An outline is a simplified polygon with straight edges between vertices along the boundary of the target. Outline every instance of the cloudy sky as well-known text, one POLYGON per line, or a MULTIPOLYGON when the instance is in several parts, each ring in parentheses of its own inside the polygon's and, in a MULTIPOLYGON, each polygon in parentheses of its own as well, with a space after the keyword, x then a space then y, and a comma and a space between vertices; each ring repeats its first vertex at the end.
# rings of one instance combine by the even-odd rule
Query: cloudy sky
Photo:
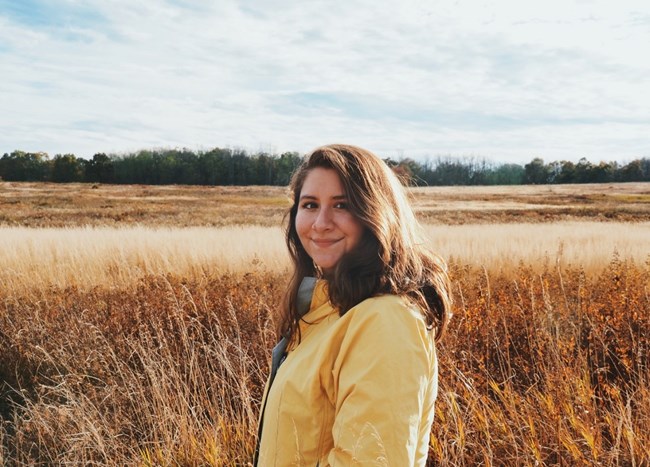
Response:
POLYGON ((482 157, 498 162, 529 162, 534 156, 550 160, 629 160, 650 155, 650 4, 647 0, 398 0, 300 0, 0 0, 0 154, 16 149, 90 157, 97 152, 117 153, 155 147, 186 147, 195 150, 236 146, 251 151, 307 151, 323 143, 346 142, 364 146, 384 156, 421 158, 441 155, 482 157))

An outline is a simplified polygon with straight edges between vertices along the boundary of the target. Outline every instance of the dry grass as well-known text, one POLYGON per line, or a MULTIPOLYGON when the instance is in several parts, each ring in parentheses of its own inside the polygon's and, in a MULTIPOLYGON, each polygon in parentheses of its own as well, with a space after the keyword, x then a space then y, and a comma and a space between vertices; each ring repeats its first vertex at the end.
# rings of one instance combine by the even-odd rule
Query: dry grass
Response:
MULTIPOLYGON (((17 297, 0 290, 0 378, 3 382, 0 412, 7 428, 1 453, 7 465, 244 465, 253 450, 257 414, 269 353, 274 340, 272 304, 278 303, 286 275, 259 272, 247 275, 145 276, 130 291, 99 287, 85 292, 74 287, 17 297)), ((650 398, 648 364, 650 305, 650 265, 634 265, 615 259, 599 275, 591 276, 578 269, 549 268, 538 273, 524 266, 504 276, 453 263, 452 270, 457 304, 453 324, 440 349, 441 384, 430 454, 430 465, 647 465, 650 460, 650 398)))
POLYGON ((219 226, 253 224, 257 225, 278 226, 289 203, 284 189, 279 187, 224 187, 178 186, 114 185, 0 182, 0 225, 39 227, 108 226, 130 225, 167 226, 219 226))
MULTIPOLYGON (((0 465, 245 465, 252 455, 260 400, 270 349, 275 341, 275 310, 287 279, 286 258, 279 228, 262 227, 267 196, 280 203, 279 191, 223 189, 233 210, 211 224, 219 188, 200 198, 205 188, 126 187, 107 213, 116 213, 131 201, 142 211, 143 226, 129 218, 89 223, 98 227, 81 227, 90 216, 93 193, 116 195, 118 187, 48 186, 17 184, 22 197, 26 189, 41 193, 43 208, 41 220, 28 218, 35 201, 14 203, 15 211, 0 204, 5 226, 0 233, 0 465), (233 214, 249 211, 257 226, 233 226, 233 214), (146 203, 133 194, 138 190, 152 190, 146 203), (76 198, 70 191, 84 188, 90 191, 76 198), (46 189, 60 190, 47 198, 46 189)), ((526 206, 519 217, 498 213, 503 225, 426 226, 432 246, 450 260, 456 306, 450 330, 440 347, 441 384, 430 448, 430 465, 575 465, 650 466, 650 273, 646 186, 617 186, 607 200, 619 199, 608 208, 585 186, 584 197, 596 197, 595 207, 629 213, 636 222, 578 222, 574 219, 601 219, 599 215, 569 216, 572 222, 537 224, 526 206), (516 218, 533 223, 509 223, 516 218)), ((468 196, 465 221, 473 220, 475 203, 489 202, 508 209, 539 191, 532 187, 515 191, 495 187, 479 194, 471 189, 430 189, 418 207, 440 215, 429 202, 429 194, 437 199, 468 196)), ((0 203, 14 199, 4 183, 0 187, 0 203)), ((527 204, 544 204, 529 198, 527 204)))
MULTIPOLYGON (((66 184, 0 182, 0 225, 42 227, 141 225, 163 227, 251 225, 278 226, 288 206, 287 189, 280 187, 219 187, 66 184)), ((487 187, 433 187, 412 189, 412 196, 416 210, 424 223, 451 224, 544 222, 581 220, 637 222, 650 220, 650 183, 625 183, 620 184, 487 187)))
POLYGON ((10 298, 0 292, 3 308, 0 318, 0 334, 2 397, 0 408, 3 420, 9 420, 10 434, 1 450, 12 465, 242 465, 251 457, 261 389, 267 370, 264 354, 274 341, 268 304, 278 298, 274 284, 277 278, 258 275, 255 281, 242 282, 232 277, 205 277, 191 284, 174 278, 146 277, 133 292, 99 289, 84 293, 75 289, 53 290, 42 296, 10 298))
POLYGON ((255 226, 236 226, 225 228, 154 228, 137 226, 120 228, 99 227, 93 228, 44 229, 0 227, 0 239, 5 247, 0 252, 0 283, 15 293, 56 288, 77 287, 85 290, 100 286, 111 288, 126 289, 135 287, 140 279, 148 275, 176 274, 185 277, 201 276, 205 273, 233 273, 264 269, 280 272, 287 268, 288 260, 280 229, 255 226))
POLYGON ((650 182, 634 183, 563 185, 484 186, 454 187, 432 187, 411 189, 421 219, 426 223, 460 224, 522 222, 539 223, 578 220, 611 221, 622 221, 629 222, 650 220, 650 182))
POLYGON ((650 262, 638 268, 615 257, 605 271, 591 278, 580 269, 551 268, 537 275, 525 267, 518 269, 515 280, 485 275, 481 278, 456 271, 458 300, 454 326, 442 350, 442 396, 437 408, 438 428, 434 428, 432 445, 435 458, 445 465, 647 465, 650 461, 650 397, 649 336, 646 330, 650 322, 650 262))
MULTIPOLYGON (((57 288, 75 287, 86 290, 100 286, 124 289, 131 287, 145 276, 173 274, 192 278, 208 273, 243 273, 262 270, 280 273, 288 269, 289 264, 281 228, 254 226, 236 226, 220 228, 193 227, 185 228, 156 228, 135 226, 119 228, 110 227, 57 229, 53 228, 0 227, 0 239, 4 247, 0 252, 0 282, 6 290, 16 293, 57 288)), ((609 262, 615 253, 621 257, 643 263, 650 255, 650 223, 618 223, 571 222, 567 223, 442 226, 438 225, 425 226, 425 231, 432 249, 451 261, 507 275, 519 263, 526 264, 539 271, 550 264, 579 265, 592 274, 600 272, 609 262)))
POLYGON ((451 261, 487 269, 491 272, 497 271, 506 276, 520 264, 525 264, 538 272, 546 266, 558 264, 564 267, 580 267, 592 275, 600 273, 614 256, 642 264, 650 258, 650 222, 638 223, 602 222, 571 222, 524 224, 491 224, 469 225, 426 225, 425 230, 432 249, 451 261))

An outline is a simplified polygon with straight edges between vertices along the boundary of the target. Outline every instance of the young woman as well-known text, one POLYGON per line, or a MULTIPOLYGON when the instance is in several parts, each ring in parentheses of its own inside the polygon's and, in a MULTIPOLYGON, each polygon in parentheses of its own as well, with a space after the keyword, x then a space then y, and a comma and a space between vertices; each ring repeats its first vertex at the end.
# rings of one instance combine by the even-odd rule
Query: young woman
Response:
POLYGON ((286 240, 294 265, 293 277, 288 289, 281 326, 283 339, 274 351, 272 371, 263 401, 255 463, 260 466, 317 465, 321 466, 376 465, 406 466, 425 465, 437 391, 437 363, 435 343, 443 334, 450 315, 450 294, 445 265, 438 257, 427 251, 417 234, 418 225, 400 182, 385 163, 371 152, 354 146, 332 145, 316 149, 306 159, 292 179, 293 204, 289 213, 286 240))

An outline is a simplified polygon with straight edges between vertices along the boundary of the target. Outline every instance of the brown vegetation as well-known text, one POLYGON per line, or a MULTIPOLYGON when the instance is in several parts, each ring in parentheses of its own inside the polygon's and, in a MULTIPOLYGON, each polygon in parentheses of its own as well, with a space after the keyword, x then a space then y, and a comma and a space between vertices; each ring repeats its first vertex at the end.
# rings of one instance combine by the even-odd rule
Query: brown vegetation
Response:
MULTIPOLYGON (((275 305, 279 303, 287 272, 253 256, 232 270, 207 257, 191 229, 147 229, 133 226, 130 239, 119 238, 113 250, 92 256, 121 229, 80 229, 90 240, 82 242, 68 230, 0 229, 4 249, 0 261, 0 465, 245 465, 251 456, 263 383, 267 374, 269 352, 275 340, 275 305), (30 255, 31 267, 21 270, 20 258, 30 255), (48 247, 44 239, 31 234, 55 235, 48 247), (63 271, 63 281, 49 280, 63 271), (12 263, 11 251, 21 252, 12 263), (11 236, 22 235, 23 243, 11 236)), ((650 333, 650 258, 604 251, 610 259, 596 268, 584 264, 592 251, 605 250, 601 241, 586 244, 586 256, 565 262, 571 242, 568 230, 561 234, 567 241, 539 262, 502 251, 521 225, 513 224, 511 231, 494 226, 506 239, 500 244, 489 226, 482 226, 483 249, 505 257, 499 267, 472 260, 473 254, 450 256, 455 299, 455 315, 440 348, 440 390, 430 448, 430 465, 590 465, 621 466, 650 464, 650 333)), ((184 204, 191 188, 168 187, 172 214, 156 215, 157 203, 142 201, 129 190, 146 190, 150 187, 130 187, 108 212, 116 212, 131 199, 145 211, 143 224, 183 227, 196 207, 197 219, 208 219, 217 209, 206 199, 199 196, 184 204)), ((4 224, 79 226, 95 208, 80 205, 71 191, 46 196, 47 186, 31 186, 51 207, 38 222, 27 218, 35 203, 29 200, 9 213, 3 204, 4 224), (66 196, 73 207, 67 214, 61 206, 66 196)), ((628 196, 637 220, 648 220, 642 185, 632 193, 619 188, 616 196, 628 196)), ((519 192, 510 200, 503 192, 482 194, 492 202, 514 203, 531 193, 519 192)), ((266 195, 280 203, 281 193, 261 191, 239 195, 247 199, 257 198, 264 210, 266 195)), ((612 238, 647 228, 647 223, 637 223, 609 234, 612 238)), ((464 231, 478 227, 453 227, 447 239, 461 239, 464 231)), ((430 226, 427 233, 438 239, 444 226, 430 226)), ((14 197, 2 183, 2 203, 14 197)), ((544 229, 530 244, 551 235, 544 229)), ((450 199, 460 193, 451 189, 444 195, 450 199)), ((81 185, 56 185, 80 191, 81 185)), ((244 252, 227 245, 233 256, 244 252)), ((231 216, 219 220, 231 226, 231 216)), ((621 226, 611 221, 602 227, 621 226)))
MULTIPOLYGON (((130 291, 100 287, 85 292, 72 287, 22 297, 0 289, 0 365, 3 456, 8 465, 92 465, 244 465, 254 446, 256 419, 269 353, 275 339, 273 306, 279 299, 285 276, 258 270, 246 275, 146 276, 130 291)), ((567 270, 551 268, 538 274, 522 266, 513 279, 456 264, 452 265, 456 303, 453 326, 440 347, 441 385, 430 450, 431 465, 644 465, 650 462, 648 348, 650 264, 633 265, 614 259, 602 274, 591 278, 578 268, 567 270)))
POLYGON ((0 182, 0 225, 16 225, 34 227, 50 227, 144 225, 160 227, 181 226, 218 226, 250 224, 271 226, 279 226, 289 202, 284 189, 279 187, 231 187, 120 185, 0 182))
POLYGON ((412 189, 420 218, 426 223, 460 224, 522 222, 550 222, 580 220, 609 221, 650 221, 650 183, 619 183, 615 184, 544 185, 498 186, 429 187, 412 189))
MULTIPOLYGON (((109 226, 134 224, 153 226, 218 226, 250 224, 269 226, 278 226, 288 205, 286 190, 281 187, 255 187, 165 186, 0 182, 0 225, 40 227, 109 226)), ((484 187, 471 186, 412 188, 415 209, 424 223, 457 224, 566 221, 575 220, 618 221, 650 221, 650 183, 623 183, 615 184, 498 186, 484 187)))

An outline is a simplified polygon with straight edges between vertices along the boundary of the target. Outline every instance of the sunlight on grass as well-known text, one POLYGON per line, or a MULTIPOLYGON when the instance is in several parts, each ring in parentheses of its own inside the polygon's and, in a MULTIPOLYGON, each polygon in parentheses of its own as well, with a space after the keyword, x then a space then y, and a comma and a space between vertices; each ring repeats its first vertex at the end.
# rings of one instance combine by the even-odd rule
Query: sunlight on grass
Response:
MULTIPOLYGON (((168 274, 191 275, 210 273, 243 273, 261 270, 280 272, 287 270, 289 263, 281 229, 256 226, 164 228, 136 227, 115 228, 103 227, 90 228, 38 229, 18 227, 0 227, 0 237, 3 247, 0 251, 0 282, 5 290, 16 292, 38 288, 74 286, 84 288, 99 286, 128 287, 147 274, 168 274)), ((650 223, 625 224, 617 223, 571 222, 567 223, 440 226, 425 226, 424 231, 432 248, 448 260, 491 270, 506 272, 518 261, 539 268, 551 265, 580 265, 587 270, 597 270, 605 266, 614 254, 643 263, 650 256, 650 223)))

